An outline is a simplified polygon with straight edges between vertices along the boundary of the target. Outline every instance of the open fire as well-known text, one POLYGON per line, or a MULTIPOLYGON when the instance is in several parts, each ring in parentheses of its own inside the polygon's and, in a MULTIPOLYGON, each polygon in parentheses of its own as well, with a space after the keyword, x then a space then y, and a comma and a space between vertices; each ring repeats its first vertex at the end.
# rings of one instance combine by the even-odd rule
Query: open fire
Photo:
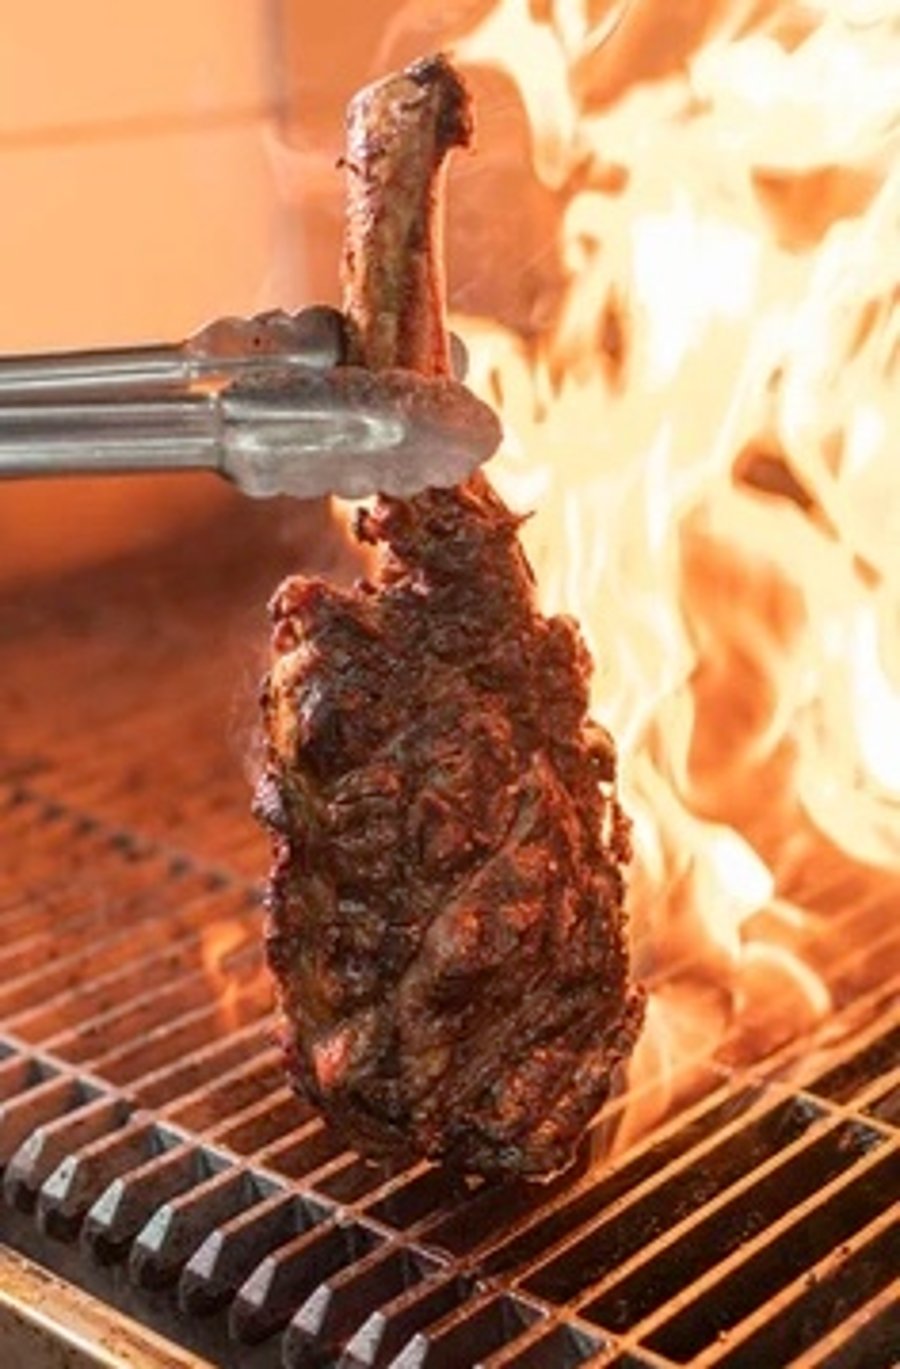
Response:
POLYGON ((655 987, 631 1082, 652 1090, 637 1108, 643 1126, 744 1018, 744 1055, 764 1054, 829 1011, 827 958, 804 956, 802 944, 841 936, 829 923, 900 868, 900 685, 896 431, 900 325, 896 245, 900 212, 900 6, 850 3, 690 6, 668 69, 654 71, 650 47, 674 35, 650 22, 647 5, 500 1, 457 45, 464 61, 501 70, 515 82, 528 115, 534 176, 559 206, 553 243, 564 281, 549 318, 530 338, 480 318, 457 318, 472 355, 471 383, 501 411, 509 441, 491 470, 514 506, 535 510, 525 534, 546 609, 577 615, 597 656, 596 710, 623 746, 625 799, 637 826, 632 901, 639 965, 655 987))

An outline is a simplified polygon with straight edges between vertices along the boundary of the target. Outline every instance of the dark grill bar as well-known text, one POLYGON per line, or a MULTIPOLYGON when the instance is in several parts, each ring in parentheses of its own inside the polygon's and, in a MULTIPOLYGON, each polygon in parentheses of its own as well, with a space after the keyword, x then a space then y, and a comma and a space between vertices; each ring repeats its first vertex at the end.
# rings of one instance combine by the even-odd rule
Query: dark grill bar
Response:
POLYGON ((4 864, 0 872, 0 1241, 128 1316, 213 1363, 251 1368, 329 1364, 426 1369, 566 1369, 573 1365, 671 1369, 676 1365, 885 1369, 900 1356, 900 928, 894 912, 900 890, 886 878, 874 892, 827 863, 795 898, 839 910, 811 923, 795 946, 827 982, 835 1008, 806 1038, 768 1037, 762 1046, 741 1019, 650 1129, 604 1161, 604 1148, 628 1099, 612 1102, 575 1170, 543 1186, 463 1180, 422 1164, 395 1171, 361 1162, 283 1083, 268 980, 262 962, 258 875, 266 863, 262 840, 247 817, 246 728, 250 694, 235 701, 233 680, 246 677, 244 632, 229 657, 218 639, 222 603, 237 615, 261 604, 277 568, 223 552, 204 582, 182 585, 175 556, 168 589, 134 571, 118 587, 86 580, 55 633, 11 615, 17 653, 0 651, 9 687, 30 699, 23 724, 4 738, 0 761, 4 864), (66 727, 59 726, 58 679, 72 702, 66 727), (157 632, 138 631, 139 606, 156 614, 157 632), (164 612, 178 586, 178 616, 164 612))

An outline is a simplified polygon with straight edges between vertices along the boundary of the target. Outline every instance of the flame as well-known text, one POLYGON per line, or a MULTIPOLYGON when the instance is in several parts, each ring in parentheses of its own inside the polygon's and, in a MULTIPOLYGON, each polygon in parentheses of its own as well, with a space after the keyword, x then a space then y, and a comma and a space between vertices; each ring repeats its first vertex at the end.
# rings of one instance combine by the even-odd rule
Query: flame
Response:
POLYGON ((499 407, 509 436, 495 466, 496 481, 515 505, 536 511, 525 532, 546 611, 577 614, 598 662, 594 704, 620 741, 624 795, 636 823, 632 915, 637 964, 652 988, 648 1024, 632 1068, 645 1102, 622 1126, 626 1136, 664 1110, 703 1061, 734 1058, 738 1038, 760 1056, 829 1012, 828 974, 812 969, 801 949, 816 919, 845 910, 790 898, 792 872, 821 858, 897 872, 900 867, 900 468, 892 449, 900 424, 900 4, 895 0, 768 0, 681 6, 560 0, 500 0, 456 45, 464 62, 501 71, 515 83, 528 118, 533 175, 559 204, 553 247, 564 283, 546 325, 526 334, 474 316, 454 320, 471 350, 470 384, 499 407))
POLYGON ((224 1033, 236 1031, 241 1025, 239 998, 255 985, 263 985, 267 980, 258 950, 258 929, 254 920, 247 917, 228 917, 217 919, 200 930, 200 966, 208 984, 218 1019, 224 1033))

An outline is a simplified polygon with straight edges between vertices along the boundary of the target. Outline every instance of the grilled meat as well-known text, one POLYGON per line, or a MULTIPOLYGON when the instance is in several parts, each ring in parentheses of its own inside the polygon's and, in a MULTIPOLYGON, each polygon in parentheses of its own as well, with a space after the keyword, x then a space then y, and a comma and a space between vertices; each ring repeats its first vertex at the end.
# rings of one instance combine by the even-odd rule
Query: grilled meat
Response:
MULTIPOLYGON (((384 498, 358 516, 357 535, 380 554, 376 578, 346 592, 318 579, 290 578, 273 597, 273 663, 262 695, 269 754, 256 805, 273 838, 274 862, 269 888, 268 957, 278 984, 291 1077, 355 1146, 373 1157, 430 1156, 465 1170, 542 1176, 565 1165, 639 1032, 643 997, 629 985, 622 869, 628 857, 628 826, 615 797, 615 750, 608 733, 587 719, 590 661, 574 622, 538 613, 532 575, 517 536, 519 522, 480 473, 460 488, 429 491, 408 501, 384 498)), ((434 230, 438 172, 448 148, 469 138, 467 93, 449 63, 437 57, 366 90, 350 106, 350 195, 345 304, 357 363, 380 369, 401 364, 435 376, 448 370, 440 265, 434 230)))

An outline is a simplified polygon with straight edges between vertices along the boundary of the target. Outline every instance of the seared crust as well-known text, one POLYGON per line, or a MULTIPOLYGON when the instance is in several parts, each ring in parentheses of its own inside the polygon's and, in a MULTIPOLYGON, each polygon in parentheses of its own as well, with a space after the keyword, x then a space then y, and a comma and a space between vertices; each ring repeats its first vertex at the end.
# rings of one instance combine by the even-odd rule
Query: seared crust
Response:
MULTIPOLYGON (((290 1071, 295 1082, 363 1153, 381 1157, 426 1155, 468 1170, 543 1175, 565 1165, 639 1032, 643 998, 629 984, 622 869, 629 856, 628 826, 615 797, 615 749, 607 733, 587 718, 590 660, 574 622, 537 613, 532 575, 517 536, 519 522, 480 474, 457 489, 426 492, 409 502, 384 498, 358 518, 357 535, 380 550, 377 578, 348 592, 304 577, 287 580, 272 600, 274 658, 263 696, 269 755, 256 807, 272 833, 275 859, 269 890, 268 956, 279 986, 290 1071)), ((358 97, 352 116, 368 128, 376 169, 356 164, 352 179, 369 187, 364 203, 352 198, 347 307, 356 329, 357 360, 389 367, 402 343, 424 371, 442 372, 443 314, 435 321, 434 174, 448 143, 470 125, 460 111, 458 79, 440 58, 358 97), (418 144, 406 120, 410 86, 427 94, 411 107, 424 124, 428 186, 404 179, 397 207, 389 168, 418 144), (399 144, 382 136, 399 97, 399 144)))

